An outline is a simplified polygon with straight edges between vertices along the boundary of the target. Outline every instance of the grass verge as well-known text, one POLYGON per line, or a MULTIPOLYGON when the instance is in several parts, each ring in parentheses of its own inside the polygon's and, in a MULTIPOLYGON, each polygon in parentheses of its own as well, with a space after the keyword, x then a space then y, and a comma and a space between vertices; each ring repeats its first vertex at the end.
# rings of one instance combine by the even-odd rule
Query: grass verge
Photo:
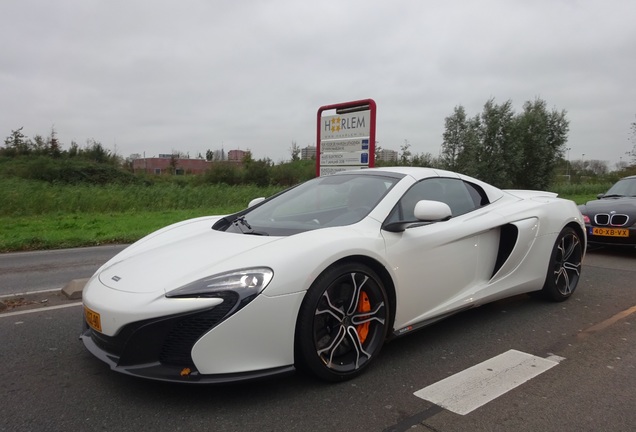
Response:
POLYGON ((20 251, 77 247, 119 243, 131 243, 154 231, 167 225, 187 219, 214 214, 223 214, 239 210, 240 206, 236 208, 176 210, 114 213, 83 213, 40 216, 10 217, 0 217, 0 252, 20 251))
MULTIPOLYGON (((102 213, 91 212, 87 213, 62 213, 49 215, 25 216, 4 216, 0 218, 0 252, 7 252, 91 246, 120 243, 131 243, 156 230, 173 223, 192 218, 209 215, 232 213, 241 209, 245 205, 236 205, 202 209, 147 211, 137 211, 102 213)), ((595 199, 595 195, 562 196, 579 204, 595 199)))

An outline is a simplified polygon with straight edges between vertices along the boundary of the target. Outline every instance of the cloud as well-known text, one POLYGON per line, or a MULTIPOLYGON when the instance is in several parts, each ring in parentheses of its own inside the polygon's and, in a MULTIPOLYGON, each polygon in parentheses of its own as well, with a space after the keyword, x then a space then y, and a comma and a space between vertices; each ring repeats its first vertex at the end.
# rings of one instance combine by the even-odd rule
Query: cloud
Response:
POLYGON ((383 148, 398 149, 407 138, 413 152, 438 153, 445 119, 457 105, 463 105, 471 116, 479 113, 488 98, 501 102, 511 99, 518 112, 525 101, 542 98, 552 107, 569 112, 571 156, 616 161, 630 148, 629 125, 635 118, 636 86, 632 85, 635 63, 636 29, 631 21, 636 8, 631 1, 471 1, 327 1, 312 3, 289 1, 127 1, 39 2, 30 0, 4 2, 0 7, 0 36, 5 42, 0 48, 0 132, 6 136, 21 125, 28 136, 48 134, 54 124, 64 145, 93 138, 125 155, 132 153, 158 154, 178 150, 194 155, 207 149, 251 149, 256 158, 287 159, 292 140, 302 147, 315 143, 315 117, 319 106, 372 97, 378 104, 377 137, 383 148))

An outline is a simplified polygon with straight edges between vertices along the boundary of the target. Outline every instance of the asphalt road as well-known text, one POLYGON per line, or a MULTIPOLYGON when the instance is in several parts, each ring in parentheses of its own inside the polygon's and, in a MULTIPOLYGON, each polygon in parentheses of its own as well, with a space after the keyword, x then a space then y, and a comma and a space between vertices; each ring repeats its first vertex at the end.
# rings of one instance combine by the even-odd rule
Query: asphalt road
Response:
POLYGON ((105 262, 117 253, 124 249, 127 245, 110 245, 106 246, 40 251, 0 254, 0 295, 55 289, 61 289, 72 279, 88 278, 105 262))
MULTIPOLYGON (((39 309, 21 314, 0 313, 0 384, 0 431, 437 431, 632 431, 636 422, 636 253, 598 250, 587 255, 581 283, 573 297, 565 303, 550 303, 522 295, 463 313, 388 344, 370 370, 355 380, 340 384, 325 384, 299 373, 265 381, 222 386, 189 386, 150 382, 117 374, 90 355, 78 339, 82 308, 70 302, 61 309, 39 309), (558 365, 468 414, 458 415, 414 396, 414 392, 511 349, 543 357, 554 355, 565 358, 558 365)), ((28 284, 12 288, 20 292, 35 290, 28 284)), ((0 269, 6 262, 8 255, 0 256, 0 269)), ((88 277, 90 273, 70 276, 74 278, 88 277)), ((83 263, 77 268, 87 271, 83 263)))

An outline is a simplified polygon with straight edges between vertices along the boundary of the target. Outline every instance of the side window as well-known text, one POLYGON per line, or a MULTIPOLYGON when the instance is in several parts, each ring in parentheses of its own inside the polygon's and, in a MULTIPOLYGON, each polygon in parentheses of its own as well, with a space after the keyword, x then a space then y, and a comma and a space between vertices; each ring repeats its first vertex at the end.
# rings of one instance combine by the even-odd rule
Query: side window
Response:
POLYGON ((441 179, 444 183, 446 187, 444 200, 449 206, 451 208, 453 217, 467 213, 474 210, 478 207, 475 203, 467 188, 465 183, 461 180, 457 179, 441 179))
POLYGON ((464 182, 465 185, 474 203, 477 208, 482 207, 490 203, 488 199, 487 195, 482 188, 472 183, 464 182))
POLYGON ((427 200, 440 201, 448 204, 451 209, 453 217, 467 213, 488 203, 485 193, 477 186, 458 179, 444 178, 431 178, 420 181, 409 189, 400 200, 389 217, 388 222, 407 221, 415 220, 414 209, 417 202, 421 200, 427 200))

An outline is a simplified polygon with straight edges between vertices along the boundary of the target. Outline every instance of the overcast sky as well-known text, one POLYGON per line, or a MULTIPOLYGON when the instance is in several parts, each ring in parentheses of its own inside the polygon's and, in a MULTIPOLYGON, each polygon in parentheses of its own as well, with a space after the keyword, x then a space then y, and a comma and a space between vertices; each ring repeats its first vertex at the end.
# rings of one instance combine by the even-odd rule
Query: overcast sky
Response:
POLYGON ((23 125, 26 136, 48 136, 53 125, 65 149, 73 140, 82 146, 92 138, 125 157, 135 152, 149 156, 181 150, 193 157, 208 150, 250 149, 256 159, 268 157, 277 162, 289 159, 292 140, 302 147, 316 144, 316 114, 320 106, 371 97, 377 104, 377 139, 383 148, 398 150, 407 139, 413 153, 439 153, 445 119, 461 104, 470 116, 478 115, 489 98, 500 104, 511 99, 516 112, 521 112, 523 103, 539 97, 552 109, 565 110, 570 123, 569 159, 606 159, 612 167, 632 149, 630 126, 636 119, 636 0, 575 1, 557 0, 398 0, 322 1, 116 0, 1 0, 0 5, 0 133, 2 140, 23 125))

